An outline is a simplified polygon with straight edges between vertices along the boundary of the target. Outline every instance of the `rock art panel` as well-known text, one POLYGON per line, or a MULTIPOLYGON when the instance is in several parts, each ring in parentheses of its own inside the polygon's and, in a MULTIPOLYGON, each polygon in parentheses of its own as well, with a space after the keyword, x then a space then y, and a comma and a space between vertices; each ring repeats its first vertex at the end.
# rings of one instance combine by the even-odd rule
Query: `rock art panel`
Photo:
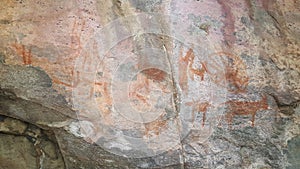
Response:
POLYGON ((38 160, 32 163, 13 164, 11 154, 22 157, 17 148, 9 151, 5 145, 3 149, 10 154, 0 156, 1 165, 16 168, 27 166, 41 168, 56 157, 52 150, 60 151, 62 158, 57 158, 60 168, 131 168, 286 168, 289 162, 298 165, 293 158, 298 153, 293 151, 286 153, 286 147, 293 147, 299 135, 299 100, 300 96, 299 65, 299 2, 291 0, 277 1, 262 0, 256 1, 184 0, 117 1, 92 0, 88 1, 29 1, 3 1, 0 11, 0 114, 18 120, 17 127, 6 123, 5 119, 0 117, 1 138, 10 142, 17 140, 32 152, 27 158, 38 160), (58 146, 50 149, 54 144, 32 142, 40 139, 35 136, 24 134, 24 124, 32 123, 44 132, 53 134, 58 146), (21 132, 20 137, 5 132, 21 132))

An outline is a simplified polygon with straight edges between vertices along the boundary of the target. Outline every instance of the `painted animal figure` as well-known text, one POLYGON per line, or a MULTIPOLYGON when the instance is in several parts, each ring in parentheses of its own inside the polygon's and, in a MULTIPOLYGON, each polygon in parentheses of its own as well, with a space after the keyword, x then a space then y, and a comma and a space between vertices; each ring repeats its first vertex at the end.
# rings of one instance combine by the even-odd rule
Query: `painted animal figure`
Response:
MULTIPOLYGON (((195 75, 200 77, 202 82, 204 79, 204 75, 207 71, 207 68, 204 62, 200 62, 201 64, 201 68, 199 69, 193 67, 194 63, 195 56, 193 51, 194 50, 190 48, 187 52, 185 56, 179 58, 179 84, 184 93, 186 94, 188 89, 188 78, 187 74, 189 74, 189 76, 193 81, 195 75)), ((180 55, 182 55, 182 50, 181 53, 180 55)))
POLYGON ((225 116, 230 126, 231 127, 234 116, 241 115, 251 115, 251 123, 253 128, 256 114, 259 110, 266 110, 268 109, 267 96, 263 95, 261 100, 257 101, 250 102, 244 101, 228 101, 224 103, 228 106, 228 111, 225 116))
POLYGON ((245 93, 249 82, 249 78, 246 71, 247 66, 246 65, 241 58, 235 55, 229 53, 223 52, 218 52, 210 56, 211 58, 210 62, 206 62, 204 65, 207 73, 215 83, 219 85, 227 88, 229 92, 234 93, 245 93))
POLYGON ((212 105, 208 102, 197 102, 193 100, 192 102, 187 102, 186 105, 191 106, 192 106, 192 122, 195 123, 195 113, 201 113, 199 112, 203 113, 202 123, 202 127, 204 127, 206 118, 206 114, 209 107, 210 106, 212 105))
POLYGON ((238 70, 230 67, 227 67, 226 69, 225 76, 228 83, 234 87, 234 89, 229 88, 229 92, 230 91, 234 93, 244 93, 246 90, 247 84, 248 86, 249 78, 247 76, 243 76, 241 77, 238 70))

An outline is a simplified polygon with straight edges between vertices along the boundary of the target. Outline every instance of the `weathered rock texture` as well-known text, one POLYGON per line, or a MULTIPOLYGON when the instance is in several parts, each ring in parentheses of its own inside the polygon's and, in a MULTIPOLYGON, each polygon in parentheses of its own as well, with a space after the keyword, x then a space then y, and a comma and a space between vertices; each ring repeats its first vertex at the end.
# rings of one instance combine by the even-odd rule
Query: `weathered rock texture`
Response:
POLYGON ((50 1, 26 0, 2 0, 0 9, 0 169, 39 168, 49 169, 60 168, 186 168, 265 168, 300 168, 300 51, 299 47, 300 35, 300 0, 282 0, 278 1, 266 0, 151 0, 147 1, 131 0, 50 1))

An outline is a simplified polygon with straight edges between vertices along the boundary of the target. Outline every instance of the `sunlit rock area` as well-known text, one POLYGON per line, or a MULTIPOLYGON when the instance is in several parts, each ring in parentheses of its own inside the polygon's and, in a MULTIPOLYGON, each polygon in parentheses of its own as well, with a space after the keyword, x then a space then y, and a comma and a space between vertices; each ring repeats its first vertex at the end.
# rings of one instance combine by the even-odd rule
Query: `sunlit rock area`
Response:
POLYGON ((151 168, 180 169, 300 169, 300 1, 296 0, 122 0, 2 0, 0 7, 0 169, 146 169, 151 168))

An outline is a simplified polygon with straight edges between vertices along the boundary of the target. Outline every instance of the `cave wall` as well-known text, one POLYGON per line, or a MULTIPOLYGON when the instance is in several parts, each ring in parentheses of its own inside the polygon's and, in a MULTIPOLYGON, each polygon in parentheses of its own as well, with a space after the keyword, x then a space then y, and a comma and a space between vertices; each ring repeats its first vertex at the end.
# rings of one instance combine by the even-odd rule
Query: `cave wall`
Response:
POLYGON ((130 0, 50 1, 28 0, 3 0, 0 10, 0 168, 173 168, 299 168, 300 80, 300 1, 292 0, 273 1, 269 0, 210 0, 152 0, 146 1, 130 0))

